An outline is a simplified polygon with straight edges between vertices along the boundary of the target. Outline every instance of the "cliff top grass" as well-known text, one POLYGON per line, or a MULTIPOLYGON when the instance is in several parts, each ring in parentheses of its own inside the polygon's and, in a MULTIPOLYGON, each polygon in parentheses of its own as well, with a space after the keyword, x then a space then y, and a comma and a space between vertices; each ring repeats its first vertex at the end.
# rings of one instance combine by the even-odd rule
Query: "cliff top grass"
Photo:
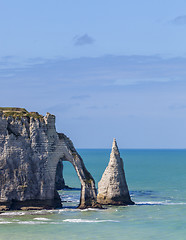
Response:
POLYGON ((15 118, 18 117, 18 118, 25 117, 41 118, 42 118, 44 117, 37 112, 29 112, 24 108, 8 107, 0 107, 0 112, 1 110, 6 117, 7 117, 11 116, 15 118))

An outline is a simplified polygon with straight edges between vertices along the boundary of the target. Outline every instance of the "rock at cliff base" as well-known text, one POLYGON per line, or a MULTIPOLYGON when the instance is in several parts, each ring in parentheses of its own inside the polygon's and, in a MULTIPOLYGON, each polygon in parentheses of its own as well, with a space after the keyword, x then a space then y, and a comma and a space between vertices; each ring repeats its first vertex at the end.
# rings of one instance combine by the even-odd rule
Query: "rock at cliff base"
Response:
POLYGON ((133 205, 134 203, 131 199, 129 194, 128 187, 126 182, 123 164, 123 161, 120 155, 117 145, 116 141, 114 138, 112 147, 112 151, 110 155, 110 160, 108 165, 99 183, 98 184, 98 191, 97 202, 104 205, 133 205))
POLYGON ((55 184, 56 190, 61 190, 67 187, 67 188, 69 187, 65 185, 65 181, 63 177, 63 162, 61 161, 59 161, 57 165, 56 172, 55 180, 55 184))

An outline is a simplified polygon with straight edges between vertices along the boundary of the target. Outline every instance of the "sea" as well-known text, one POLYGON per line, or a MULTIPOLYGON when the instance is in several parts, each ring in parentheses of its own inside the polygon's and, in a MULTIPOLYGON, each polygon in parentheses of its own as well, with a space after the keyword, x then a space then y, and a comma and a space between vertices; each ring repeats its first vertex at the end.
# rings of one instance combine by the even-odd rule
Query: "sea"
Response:
MULTIPOLYGON (((132 206, 108 206, 104 209, 90 209, 82 210, 76 209, 79 203, 80 193, 80 183, 75 171, 69 162, 64 162, 64 177, 67 185, 71 187, 71 190, 61 190, 59 193, 63 202, 63 208, 54 210, 30 211, 11 211, 0 214, 0 240, 56 240, 60 239, 65 240, 103 239, 124 240, 186 240, 186 150, 146 150, 120 149, 120 154, 123 159, 126 178, 132 199, 136 204, 132 206)), ((82 156, 86 167, 91 173, 94 178, 97 185, 109 161, 110 149, 78 149, 79 154, 82 156)))

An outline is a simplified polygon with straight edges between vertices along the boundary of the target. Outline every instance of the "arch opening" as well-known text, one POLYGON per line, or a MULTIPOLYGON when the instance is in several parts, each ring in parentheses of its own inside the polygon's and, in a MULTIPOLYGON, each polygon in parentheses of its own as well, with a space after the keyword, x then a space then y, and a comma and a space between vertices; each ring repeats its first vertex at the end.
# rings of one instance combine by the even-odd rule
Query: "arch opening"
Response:
POLYGON ((76 208, 78 207, 80 203, 81 185, 80 181, 74 168, 72 164, 64 158, 63 158, 58 161, 56 169, 55 183, 55 187, 58 192, 59 195, 62 202, 63 207, 68 208, 68 207, 72 208, 76 208))

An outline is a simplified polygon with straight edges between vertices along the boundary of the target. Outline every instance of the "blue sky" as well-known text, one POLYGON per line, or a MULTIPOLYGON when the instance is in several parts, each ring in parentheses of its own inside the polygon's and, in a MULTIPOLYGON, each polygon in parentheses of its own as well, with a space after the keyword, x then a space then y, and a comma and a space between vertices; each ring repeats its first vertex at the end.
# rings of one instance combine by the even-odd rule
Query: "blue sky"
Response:
POLYGON ((37 111, 44 115, 47 111, 56 115, 56 121, 57 131, 66 133, 73 141, 76 148, 110 148, 114 136, 118 141, 119 148, 186 148, 186 53, 186 2, 179 0, 150 1, 144 0, 139 1, 111 0, 92 1, 34 0, 30 1, 20 0, 0 0, 0 80, 1 84, 0 93, 0 106, 17 106, 24 107, 31 111, 37 111))

